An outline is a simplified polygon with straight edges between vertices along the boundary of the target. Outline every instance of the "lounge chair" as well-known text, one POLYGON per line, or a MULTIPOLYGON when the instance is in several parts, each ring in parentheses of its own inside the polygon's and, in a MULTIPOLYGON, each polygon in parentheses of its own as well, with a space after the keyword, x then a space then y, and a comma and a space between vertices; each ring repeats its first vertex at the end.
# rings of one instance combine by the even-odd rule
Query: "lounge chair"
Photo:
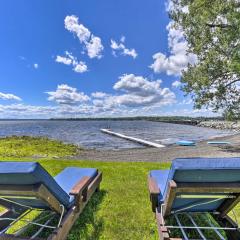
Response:
POLYGON ((173 160, 170 170, 154 170, 149 173, 148 183, 153 213, 155 211, 159 235, 159 239, 163 240, 170 239, 232 239, 230 240, 240 239, 240 234, 236 217, 234 220, 227 215, 236 205, 240 199, 240 158, 191 158, 187 159, 177 159, 173 160), (216 237, 209 237, 209 231, 216 237))
POLYGON ((94 192, 99 190, 100 183, 103 175, 97 169, 91 168, 84 168, 70 167, 66 168, 54 178, 38 163, 34 162, 0 162, 0 205, 7 209, 0 214, 0 239, 38 239, 40 233, 47 230, 50 231, 49 235, 47 239, 52 240, 65 240, 69 231, 83 209, 94 192), (19 221, 23 221, 23 227, 8 235, 10 228, 19 221), (31 237, 21 237, 30 226, 32 230, 37 228, 31 237), (39 212, 34 220, 26 220, 26 215, 39 212))

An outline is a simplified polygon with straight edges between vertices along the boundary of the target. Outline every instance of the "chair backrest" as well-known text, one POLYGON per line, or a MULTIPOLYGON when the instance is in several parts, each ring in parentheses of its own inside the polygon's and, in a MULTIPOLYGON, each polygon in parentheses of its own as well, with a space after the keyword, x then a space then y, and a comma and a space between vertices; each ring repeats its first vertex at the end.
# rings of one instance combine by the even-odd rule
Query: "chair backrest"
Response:
MULTIPOLYGON (((169 210, 174 212, 183 211, 227 211, 239 200, 240 188, 240 158, 187 158, 185 159, 175 159, 172 163, 168 178, 169 183, 172 179, 176 184, 176 188, 172 187, 171 191, 174 191, 174 199, 173 199, 169 210)), ((169 195, 169 185, 165 190, 165 195, 169 195)))
POLYGON ((39 163, 35 162, 0 162, 0 204, 6 206, 11 205, 11 201, 17 203, 12 205, 19 206, 24 205, 35 208, 56 208, 55 210, 59 209, 58 205, 62 204, 63 206, 67 206, 69 203, 69 195, 58 185, 54 179, 39 163))

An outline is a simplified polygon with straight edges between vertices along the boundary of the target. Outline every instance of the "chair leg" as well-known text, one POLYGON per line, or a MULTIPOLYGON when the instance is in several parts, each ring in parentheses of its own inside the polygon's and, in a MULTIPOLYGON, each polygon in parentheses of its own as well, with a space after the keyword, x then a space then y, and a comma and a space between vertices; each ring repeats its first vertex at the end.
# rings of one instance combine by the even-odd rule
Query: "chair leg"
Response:
POLYGON ((158 195, 156 194, 150 194, 150 199, 152 207, 152 211, 155 213, 156 209, 158 206, 158 195))
POLYGON ((160 210, 157 208, 155 208, 156 218, 157 222, 157 226, 159 235, 159 240, 165 240, 169 239, 169 235, 168 230, 166 227, 164 227, 162 220, 162 216, 160 210))
POLYGON ((76 213, 75 208, 74 206, 72 209, 68 211, 68 212, 64 218, 60 227, 53 232, 48 238, 48 240, 64 240, 66 239, 69 232, 71 228, 79 216, 81 212, 81 210, 78 210, 80 211, 76 213))

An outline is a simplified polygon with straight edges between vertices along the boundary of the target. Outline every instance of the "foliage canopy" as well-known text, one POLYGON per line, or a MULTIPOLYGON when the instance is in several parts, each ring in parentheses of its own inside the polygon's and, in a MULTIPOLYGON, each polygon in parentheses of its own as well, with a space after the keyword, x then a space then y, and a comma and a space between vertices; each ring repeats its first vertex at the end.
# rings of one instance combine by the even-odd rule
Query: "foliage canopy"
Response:
POLYGON ((209 107, 215 111, 222 109, 238 115, 240 114, 240 24, 240 1, 236 0, 172 0, 170 6, 169 15, 175 22, 174 27, 182 30, 189 45, 189 52, 196 54, 198 61, 193 65, 189 65, 187 70, 183 71, 181 79, 184 91, 192 96, 196 108, 200 108, 204 106, 209 107))

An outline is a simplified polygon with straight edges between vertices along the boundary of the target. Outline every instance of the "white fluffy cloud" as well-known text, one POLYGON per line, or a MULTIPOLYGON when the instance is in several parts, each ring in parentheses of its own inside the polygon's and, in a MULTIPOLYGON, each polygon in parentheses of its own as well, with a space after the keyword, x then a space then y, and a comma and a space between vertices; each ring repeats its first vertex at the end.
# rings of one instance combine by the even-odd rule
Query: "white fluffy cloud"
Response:
POLYGON ((104 98, 108 96, 109 95, 103 92, 95 92, 91 94, 93 96, 91 97, 98 98, 104 98))
POLYGON ((75 34, 76 34, 82 44, 82 42, 87 42, 91 35, 91 33, 83 24, 79 24, 78 21, 78 17, 77 17, 73 15, 71 16, 66 16, 64 21, 65 25, 65 28, 69 31, 75 34))
POLYGON ((151 81, 141 76, 136 76, 133 74, 125 74, 120 77, 118 82, 114 85, 114 89, 124 92, 124 94, 117 96, 118 103, 127 106, 131 107, 144 106, 148 106, 156 104, 158 105, 164 105, 173 103, 175 100, 175 94, 167 88, 161 88, 162 80, 151 81))
POLYGON ((82 73, 87 71, 88 69, 86 63, 82 61, 78 61, 76 57, 75 57, 70 53, 67 51, 65 52, 65 56, 58 56, 60 55, 56 56, 56 57, 55 61, 59 63, 62 63, 66 65, 71 65, 73 66, 73 70, 78 73, 82 73))
POLYGON ((19 115, 20 112, 22 117, 23 116, 25 116, 21 114, 29 115, 44 114, 50 113, 55 110, 55 107, 49 106, 36 106, 20 104, 12 104, 8 105, 0 105, 0 112, 4 112, 10 114, 19 115))
POLYGON ((170 51, 170 56, 166 56, 166 55, 160 52, 157 53, 153 55, 154 62, 153 63, 153 64, 149 66, 151 67, 155 73, 167 72, 167 75, 172 75, 179 76, 183 70, 186 70, 188 64, 192 64, 196 63, 197 59, 196 55, 187 52, 188 50, 188 45, 185 39, 184 40, 184 35, 182 31, 179 29, 174 28, 174 22, 172 21, 168 24, 167 29, 169 33, 168 34, 168 44, 170 51))
POLYGON ((86 46, 88 54, 89 57, 92 58, 100 58, 102 57, 101 53, 103 50, 104 49, 102 43, 101 44, 101 39, 98 37, 96 37, 92 35, 91 40, 88 42, 86 42, 86 46))
POLYGON ((172 83, 172 87, 173 87, 177 88, 181 86, 181 82, 177 80, 172 83))
POLYGON ((119 43, 118 43, 114 40, 111 39, 111 47, 113 51, 112 52, 114 56, 117 56, 118 53, 125 56, 130 56, 134 58, 135 59, 138 55, 135 49, 130 49, 126 48, 125 44, 124 46, 125 41, 125 37, 123 36, 122 36, 119 43))
POLYGON ((68 57, 63 57, 58 55, 55 60, 56 62, 65 64, 66 65, 71 65, 72 63, 72 59, 71 59, 68 57))
POLYGON ((87 65, 83 62, 81 61, 79 62, 75 65, 74 66, 73 70, 78 73, 82 73, 87 71, 87 65))
POLYGON ((78 18, 77 16, 73 15, 69 16, 66 16, 64 21, 66 29, 71 32, 77 36, 80 42, 80 43, 84 44, 85 47, 87 51, 88 56, 91 58, 101 58, 102 56, 102 52, 104 48, 99 37, 94 36, 89 29, 87 29, 84 25, 79 23, 78 18))
POLYGON ((93 106, 90 106, 86 104, 77 105, 68 105, 46 106, 38 106, 22 104, 12 104, 10 105, 0 105, 0 109, 1 117, 10 118, 40 118, 61 117, 75 117, 76 115, 81 116, 88 116, 95 113, 95 110, 93 106))
POLYGON ((159 107, 165 105, 171 104, 175 102, 175 94, 167 88, 161 88, 160 86, 162 82, 161 80, 151 81, 141 76, 136 76, 133 74, 126 74, 121 76, 120 76, 118 80, 113 87, 117 92, 116 94, 106 94, 101 92, 92 94, 95 99, 93 99, 93 103, 97 108, 101 108, 104 110, 112 110, 116 111, 125 108, 129 110, 136 108, 148 106, 150 108, 155 107, 159 107))
POLYGON ((100 106, 85 104, 84 103, 80 105, 68 105, 46 106, 39 106, 20 104, 0 105, 0 109, 1 117, 6 118, 31 118, 70 117, 85 117, 90 116, 94 117, 99 116, 133 116, 145 114, 146 115, 151 115, 156 114, 156 110, 158 115, 165 115, 180 116, 180 115, 187 116, 219 116, 219 114, 214 113, 210 110, 205 109, 199 110, 193 110, 190 108, 182 108, 178 106, 177 109, 171 109, 171 111, 162 111, 161 108, 151 108, 147 107, 137 108, 107 108, 107 106, 100 106))
POLYGON ((58 104, 73 105, 83 102, 89 101, 90 99, 89 97, 82 92, 78 92, 76 88, 71 87, 66 84, 61 84, 60 86, 59 84, 56 91, 46 92, 49 95, 48 100, 57 102, 58 104))
POLYGON ((0 99, 5 100, 15 100, 20 101, 23 100, 19 97, 13 94, 5 93, 0 92, 0 99))
POLYGON ((102 92, 95 92, 91 94, 91 98, 84 93, 77 90, 77 89, 64 84, 59 85, 55 91, 47 92, 48 96, 48 100, 58 103, 57 105, 49 106, 37 106, 21 104, 0 105, 0 112, 2 117, 21 118, 39 118, 62 117, 111 116, 122 116, 151 115, 155 114, 164 115, 178 115, 201 116, 212 115, 211 110, 197 111, 191 109, 191 99, 184 100, 176 105, 177 107, 172 106, 167 112, 163 111, 163 107, 173 103, 175 103, 175 94, 168 88, 161 88, 162 81, 160 80, 151 81, 148 79, 141 76, 136 76, 133 74, 126 74, 119 77, 118 81, 113 86, 115 93, 109 94, 102 92))
POLYGON ((39 65, 36 63, 34 63, 33 66, 36 70, 37 69, 39 68, 39 65))

